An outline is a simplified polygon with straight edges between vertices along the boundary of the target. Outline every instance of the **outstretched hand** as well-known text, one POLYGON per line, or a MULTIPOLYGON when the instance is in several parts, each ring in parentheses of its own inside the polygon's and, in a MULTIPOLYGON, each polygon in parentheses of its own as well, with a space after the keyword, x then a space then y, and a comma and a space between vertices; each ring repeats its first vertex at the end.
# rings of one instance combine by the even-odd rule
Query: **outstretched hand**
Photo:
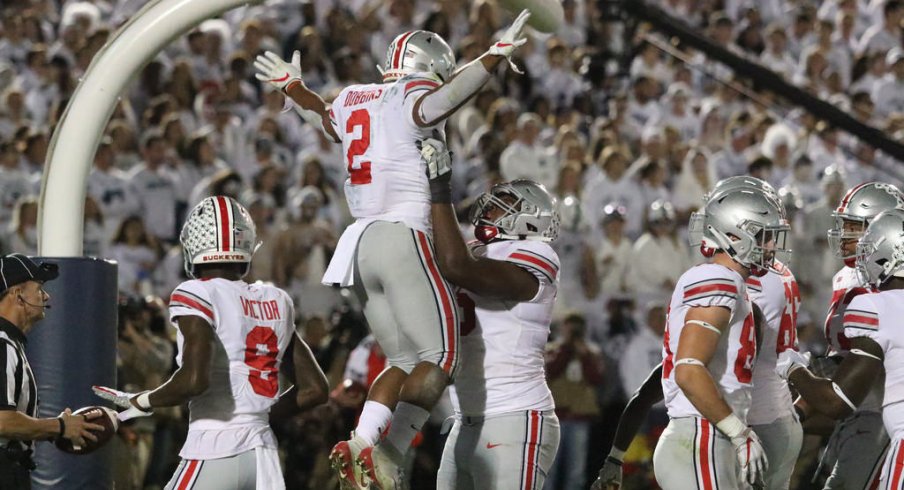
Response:
POLYGON ((426 138, 426 139, 416 142, 422 158, 426 165, 426 172, 430 186, 431 196, 431 202, 436 203, 451 203, 451 178, 452 174, 451 163, 451 152, 449 152, 444 142, 439 139, 433 138, 426 138))
POLYGON ((254 62, 254 66, 258 73, 254 75, 259 81, 268 83, 281 91, 286 92, 287 88, 294 82, 302 82, 302 75, 300 65, 301 56, 300 51, 296 50, 293 54, 291 62, 287 62, 278 55, 270 51, 266 51, 265 54, 257 56, 254 62))
POLYGON ((498 41, 488 50, 488 54, 501 56, 505 57, 513 71, 519 74, 524 74, 512 61, 511 57, 516 49, 527 42, 527 38, 522 36, 522 32, 525 25, 531 14, 529 10, 525 9, 519 15, 498 41))

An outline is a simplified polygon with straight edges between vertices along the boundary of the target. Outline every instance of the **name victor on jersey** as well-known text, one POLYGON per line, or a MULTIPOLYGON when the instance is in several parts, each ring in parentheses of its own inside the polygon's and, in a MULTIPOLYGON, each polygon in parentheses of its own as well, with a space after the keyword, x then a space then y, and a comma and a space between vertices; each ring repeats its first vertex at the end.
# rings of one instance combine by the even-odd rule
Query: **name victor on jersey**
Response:
POLYGON ((279 311, 277 301, 273 300, 267 301, 250 300, 240 296, 244 316, 259 320, 277 320, 281 319, 281 315, 279 311))

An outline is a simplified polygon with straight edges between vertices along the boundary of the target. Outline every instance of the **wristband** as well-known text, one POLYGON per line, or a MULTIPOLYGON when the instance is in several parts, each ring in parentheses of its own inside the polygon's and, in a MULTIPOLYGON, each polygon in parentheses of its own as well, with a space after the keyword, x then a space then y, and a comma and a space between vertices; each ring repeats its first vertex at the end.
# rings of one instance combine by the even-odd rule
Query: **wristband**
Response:
POLYGON ((135 405, 143 411, 147 412, 151 411, 152 407, 151 407, 149 399, 150 391, 146 391, 136 396, 135 401, 135 405))
POLYGON ((450 204, 452 201, 452 194, 451 181, 440 178, 435 180, 431 180, 429 184, 431 196, 431 202, 437 204, 450 204))
POLYGON ((620 464, 623 462, 625 451, 617 448, 613 446, 610 451, 608 457, 616 461, 620 464))
POLYGON ((741 435, 742 432, 748 428, 735 414, 731 414, 716 424, 716 427, 727 436, 731 439, 733 439, 741 435))
POLYGON ((59 433, 58 437, 62 438, 63 436, 64 438, 65 430, 65 422, 62 416, 57 417, 57 418, 59 425, 59 433))

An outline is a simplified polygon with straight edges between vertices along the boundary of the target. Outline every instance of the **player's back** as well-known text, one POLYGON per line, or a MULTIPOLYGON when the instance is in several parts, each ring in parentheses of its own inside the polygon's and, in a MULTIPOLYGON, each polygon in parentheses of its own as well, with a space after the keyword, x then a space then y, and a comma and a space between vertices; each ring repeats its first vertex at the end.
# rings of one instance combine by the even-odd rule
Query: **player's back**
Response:
POLYGON ((437 131, 442 135, 443 122, 435 127, 421 128, 416 125, 411 115, 416 99, 439 84, 429 73, 411 74, 392 83, 352 85, 344 89, 332 104, 331 113, 334 128, 341 139, 347 168, 349 174, 345 184, 345 193, 352 217, 404 222, 410 227, 429 232, 430 197, 424 166, 416 142, 431 136, 437 131))
POLYGON ((497 241, 484 246, 473 247, 475 255, 483 255, 491 259, 511 262, 524 268, 537 276, 540 287, 536 297, 527 301, 517 302, 483 298, 466 291, 459 292, 459 305, 463 311, 460 337, 462 356, 455 383, 455 395, 456 409, 467 415, 487 415, 523 410, 548 410, 554 407, 551 394, 546 383, 544 357, 558 284, 559 259, 554 250, 546 243, 522 240, 518 241, 497 241))
POLYGON ((762 277, 750 277, 745 281, 751 301, 759 306, 765 318, 764 328, 760 332, 760 348, 753 373, 752 405, 748 415, 748 424, 753 425, 764 425, 792 413, 792 400, 786 382, 774 373, 778 354, 788 349, 797 349, 797 339, 796 326, 800 300, 798 285, 792 272, 785 265, 777 264, 781 273, 771 272, 762 277))
POLYGON ((675 418, 694 416, 701 417, 700 413, 686 397, 675 380, 675 358, 681 333, 685 326, 685 316, 691 307, 723 307, 731 310, 730 325, 723 333, 707 367, 725 399, 736 415, 745 421, 750 404, 752 387, 752 371, 756 355, 756 331, 751 308, 744 281, 738 273, 719 264, 703 264, 690 269, 679 278, 671 299, 663 344, 663 372, 662 383, 666 406, 670 417, 675 418))
POLYGON ((882 413, 886 428, 893 439, 904 438, 904 383, 904 328, 901 328, 901 320, 904 316, 904 290, 897 289, 857 296, 849 305, 844 316, 845 331, 849 337, 864 336, 873 339, 883 349, 885 374, 882 413))
MULTIPOLYGON (((170 315, 177 323, 180 316, 198 316, 210 323, 216 335, 208 390, 189 402, 190 416, 189 434, 182 452, 183 457, 207 458, 237 453, 259 445, 275 443, 268 425, 269 408, 279 399, 278 371, 294 334, 294 306, 286 293, 272 285, 215 279, 186 281, 175 289, 170 299, 170 315)), ((183 339, 180 331, 177 338, 179 349, 177 361, 181 366, 183 339)))

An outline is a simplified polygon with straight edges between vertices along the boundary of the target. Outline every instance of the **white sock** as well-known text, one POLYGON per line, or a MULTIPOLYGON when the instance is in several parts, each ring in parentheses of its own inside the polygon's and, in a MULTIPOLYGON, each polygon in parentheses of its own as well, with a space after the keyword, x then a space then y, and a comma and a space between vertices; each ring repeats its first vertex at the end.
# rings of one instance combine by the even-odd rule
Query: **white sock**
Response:
POLYGON ((366 401, 355 431, 355 436, 364 440, 367 444, 371 446, 375 445, 392 418, 392 411, 386 406, 378 402, 372 401, 366 401))
POLYGON ((399 402, 392 418, 392 423, 386 437, 385 442, 389 444, 402 455, 406 454, 411 442, 429 418, 429 412, 415 405, 404 402, 399 402))

